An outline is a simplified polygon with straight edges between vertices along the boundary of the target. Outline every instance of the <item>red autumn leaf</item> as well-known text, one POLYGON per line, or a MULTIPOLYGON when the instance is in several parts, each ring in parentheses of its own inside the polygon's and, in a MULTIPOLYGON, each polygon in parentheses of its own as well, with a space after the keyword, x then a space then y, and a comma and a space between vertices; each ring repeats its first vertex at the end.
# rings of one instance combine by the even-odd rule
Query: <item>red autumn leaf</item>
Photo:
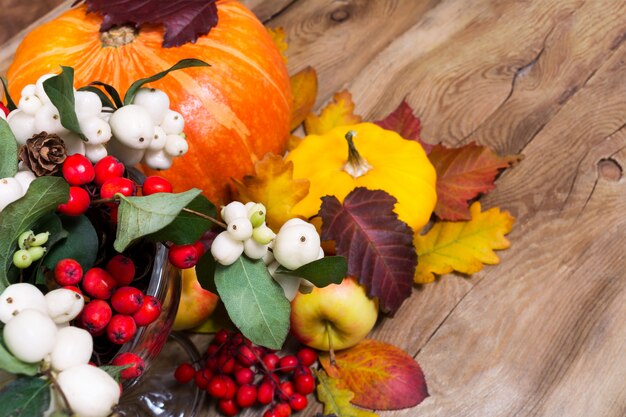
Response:
POLYGON ((437 204, 435 208, 435 213, 440 219, 453 221, 470 219, 469 204, 472 199, 495 188, 494 181, 499 172, 520 160, 520 156, 499 156, 489 148, 472 143, 457 148, 448 148, 442 145, 435 145, 429 155, 429 159, 437 171, 437 204))
POLYGON ((421 131, 421 122, 419 118, 415 116, 413 110, 406 100, 403 100, 401 104, 391 113, 383 119, 374 123, 385 129, 394 131, 405 139, 414 140, 420 143, 427 154, 430 152, 434 145, 428 144, 423 142, 420 135, 421 131))
POLYGON ((429 396, 424 375, 418 363, 402 349, 383 342, 366 339, 354 347, 337 353, 335 359, 335 366, 331 365, 328 353, 320 354, 320 362, 329 375, 339 379, 341 385, 353 392, 354 396, 351 401, 355 405, 369 409, 382 410, 394 410, 413 407, 420 403, 429 396))
POLYGON ((323 240, 334 240, 338 254, 346 257, 348 262, 348 275, 355 277, 365 286, 368 296, 379 298, 379 304, 382 311, 393 315, 404 301, 411 294, 413 278, 416 267, 417 257, 413 243, 413 231, 407 224, 399 220, 393 209, 396 199, 383 190, 370 190, 358 186, 344 199, 343 206, 334 195, 322 197, 320 215, 323 221, 321 236, 323 240))
POLYGON ((166 2, 159 0, 86 0, 89 12, 99 12, 103 17, 101 31, 105 31, 117 25, 130 24, 137 26, 148 24, 163 24, 165 31, 163 43, 163 47, 173 47, 182 45, 189 42, 195 42, 199 36, 207 34, 218 23, 218 16, 216 0, 170 0, 166 2))

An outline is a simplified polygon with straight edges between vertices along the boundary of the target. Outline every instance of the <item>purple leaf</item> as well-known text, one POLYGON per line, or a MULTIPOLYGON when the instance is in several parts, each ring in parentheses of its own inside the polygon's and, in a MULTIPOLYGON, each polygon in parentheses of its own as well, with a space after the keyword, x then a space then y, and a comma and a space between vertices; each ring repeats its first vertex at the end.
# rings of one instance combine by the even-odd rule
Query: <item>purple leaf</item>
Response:
POLYGON ((385 129, 394 131, 404 138, 410 140, 418 141, 422 146, 427 154, 431 151, 433 145, 423 142, 420 135, 421 131, 421 122, 419 118, 415 116, 413 110, 406 100, 403 100, 401 104, 391 113, 383 119, 374 123, 385 129))
POLYGON ((103 22, 101 26, 101 31, 105 31, 116 25, 132 24, 137 27, 146 24, 162 24, 165 29, 163 47, 169 47, 179 46, 189 42, 195 42, 199 36, 209 33, 210 29, 217 25, 218 15, 216 0, 172 0, 165 2, 161 0, 86 0, 89 12, 99 12, 103 17, 103 22))
POLYGON ((356 277, 365 288, 370 297, 378 297, 381 310, 392 315, 396 312, 406 298, 411 295, 413 277, 417 262, 417 257, 413 242, 413 231, 407 224, 399 220, 393 209, 396 199, 383 190, 370 190, 360 187, 355 189, 345 198, 343 205, 333 196, 323 196, 320 214, 323 220, 321 236, 323 240, 335 240, 337 254, 347 257, 348 263, 348 275, 356 277))

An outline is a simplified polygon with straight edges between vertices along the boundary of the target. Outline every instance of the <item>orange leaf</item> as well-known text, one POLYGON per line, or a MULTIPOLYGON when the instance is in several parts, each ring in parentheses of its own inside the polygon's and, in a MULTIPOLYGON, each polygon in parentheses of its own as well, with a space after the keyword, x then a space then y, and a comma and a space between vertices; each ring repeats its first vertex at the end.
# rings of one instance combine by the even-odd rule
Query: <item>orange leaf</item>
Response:
POLYGON ((263 159, 255 163, 255 175, 246 175, 242 181, 234 180, 239 195, 239 199, 243 202, 254 201, 265 205, 267 212, 266 223, 272 230, 277 231, 284 222, 293 217, 291 211, 293 206, 308 194, 309 180, 293 180, 293 162, 284 162, 283 157, 268 153, 263 159))
POLYGON ((425 235, 415 234, 414 243, 418 256, 418 263, 414 279, 414 283, 428 283, 435 280, 434 274, 441 275, 455 271, 466 274, 472 274, 481 270, 484 264, 499 264, 499 259, 494 251, 509 248, 510 242, 503 236, 509 233, 514 222, 514 217, 507 212, 502 212, 498 207, 482 212, 480 202, 474 202, 470 208, 471 220, 462 222, 436 222, 430 231, 425 235))
POLYGON ((353 406, 350 402, 354 398, 354 393, 347 389, 340 387, 340 381, 334 378, 330 377, 323 371, 313 371, 318 381, 317 392, 318 399, 324 404, 324 415, 333 415, 337 417, 378 417, 375 413, 359 409, 353 406))
POLYGON ((495 188, 494 182, 498 173, 521 159, 521 156, 500 156, 488 148, 471 143, 459 148, 448 148, 442 145, 435 145, 429 154, 429 159, 437 171, 437 194, 438 200, 434 213, 443 220, 467 220, 471 217, 468 208, 468 201, 495 188))
POLYGON ((298 126, 303 123, 307 115, 311 113, 316 100, 318 87, 317 75, 315 69, 310 66, 290 77, 291 88, 294 102, 292 110, 290 131, 294 129, 298 126))
POLYGON ((309 135, 314 134, 322 135, 330 131, 335 127, 360 123, 362 120, 361 116, 355 115, 354 112, 355 105, 349 92, 345 90, 335 94, 331 103, 324 107, 318 116, 311 114, 304 121, 306 133, 309 135))
POLYGON ((356 394, 351 402, 364 408, 380 410, 394 410, 413 407, 428 397, 426 382, 422 371, 418 363, 404 351, 392 345, 378 341, 366 339, 354 347, 336 353, 336 367, 331 366, 328 353, 320 355, 320 362, 329 375, 335 376, 341 380, 341 384, 356 394))
POLYGON ((280 52, 282 56, 285 63, 289 62, 286 55, 287 48, 288 50, 288 45, 286 41, 286 34, 283 27, 277 27, 275 28, 267 28, 267 30, 274 43, 280 52))

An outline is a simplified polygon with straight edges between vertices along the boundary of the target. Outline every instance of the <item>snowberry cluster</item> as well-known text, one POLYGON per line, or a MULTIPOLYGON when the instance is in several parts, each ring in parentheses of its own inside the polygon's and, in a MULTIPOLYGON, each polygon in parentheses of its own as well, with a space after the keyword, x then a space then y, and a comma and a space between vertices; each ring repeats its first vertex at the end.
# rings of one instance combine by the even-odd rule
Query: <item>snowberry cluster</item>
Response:
POLYGON ((184 155, 188 150, 188 144, 183 133, 184 120, 181 114, 169 108, 170 100, 165 92, 152 88, 141 88, 134 98, 133 103, 116 109, 105 107, 96 93, 89 91, 74 91, 74 108, 83 138, 65 128, 61 123, 61 115, 45 92, 43 83, 56 74, 45 74, 38 79, 36 83, 27 85, 21 92, 21 97, 16 109, 9 113, 6 119, 18 142, 23 145, 32 136, 41 132, 56 134, 62 138, 66 146, 68 155, 78 154, 85 155, 91 162, 96 162, 110 154, 116 156, 127 165, 133 165, 142 162, 154 169, 166 169, 170 167, 174 158, 184 155))
POLYGON ((35 180, 35 175, 28 169, 19 170, 13 177, 8 177, 0 179, 0 212, 8 205, 22 197, 26 194, 31 182, 35 180))
POLYGON ((13 260, 13 264, 18 268, 22 269, 27 268, 34 262, 42 258, 45 253, 46 249, 43 245, 48 241, 49 236, 49 232, 45 232, 36 234, 31 230, 27 230, 18 237, 18 250, 14 253, 13 260))
POLYGON ((4 322, 3 338, 7 348, 16 358, 27 363, 39 363, 43 361, 42 369, 49 369, 59 388, 63 393, 73 411, 82 416, 104 417, 110 414, 112 407, 118 403, 120 395, 119 384, 104 371, 89 364, 93 348, 93 339, 90 333, 78 327, 70 326, 69 322, 77 317, 83 309, 84 299, 81 295, 68 289, 60 288, 49 292, 45 295, 34 285, 26 283, 18 283, 8 286, 0 296, 0 321, 4 322))
POLYGON ((226 230, 222 232, 216 237, 211 246, 211 252, 216 261, 223 265, 229 265, 233 263, 244 253, 252 259, 261 259, 267 256, 269 245, 275 236, 272 230, 265 224, 266 210, 263 204, 251 202, 244 204, 238 201, 233 201, 221 209, 221 216, 226 224, 226 230))
POLYGON ((303 410, 308 404, 307 396, 315 390, 315 380, 309 367, 317 361, 317 355, 314 350, 307 348, 300 349, 295 356, 291 354, 280 356, 275 352, 253 344, 239 333, 220 330, 208 348, 205 357, 204 365, 198 371, 189 363, 180 364, 173 375, 179 383, 186 383, 193 380, 198 388, 207 391, 210 396, 218 400, 218 409, 227 416, 234 416, 243 409, 255 406, 270 406, 263 412, 263 417, 288 417, 293 412, 303 410))
POLYGON ((87 294, 91 299, 84 307, 77 321, 79 326, 87 330, 91 335, 98 336, 104 334, 110 342, 119 345, 130 341, 136 333, 138 327, 145 326, 155 321, 161 313, 161 305, 159 300, 153 296, 149 296, 139 289, 130 285, 135 277, 135 266, 133 260, 121 254, 112 257, 106 264, 105 268, 94 267, 88 270, 84 274, 81 265, 75 260, 68 258, 58 261, 54 270, 54 278, 57 284, 63 288, 87 294))

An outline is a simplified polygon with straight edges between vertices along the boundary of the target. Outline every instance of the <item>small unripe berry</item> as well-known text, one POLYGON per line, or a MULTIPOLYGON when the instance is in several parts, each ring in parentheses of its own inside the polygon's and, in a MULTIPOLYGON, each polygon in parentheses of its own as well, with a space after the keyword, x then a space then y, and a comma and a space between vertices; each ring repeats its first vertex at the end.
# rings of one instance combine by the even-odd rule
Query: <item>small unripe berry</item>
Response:
POLYGON ((30 246, 40 246, 44 245, 48 241, 50 234, 49 232, 43 232, 35 235, 33 240, 30 242, 30 246))
POLYGON ((30 254, 32 262, 34 262, 42 258, 46 251, 46 247, 34 246, 27 249, 27 252, 30 254))
POLYGON ((261 203, 255 203, 247 209, 248 213, 248 216, 251 222, 253 227, 256 228, 260 226, 265 223, 266 215, 266 210, 265 206, 261 203))
POLYGON ((32 245, 35 240, 35 235, 33 231, 32 230, 28 230, 28 231, 22 233, 18 238, 17 243, 19 248, 22 249, 26 249, 32 245))
POLYGON ((28 268, 32 264, 33 260, 31 254, 27 251, 29 250, 21 249, 15 252, 13 256, 13 263, 17 268, 22 269, 28 268))

